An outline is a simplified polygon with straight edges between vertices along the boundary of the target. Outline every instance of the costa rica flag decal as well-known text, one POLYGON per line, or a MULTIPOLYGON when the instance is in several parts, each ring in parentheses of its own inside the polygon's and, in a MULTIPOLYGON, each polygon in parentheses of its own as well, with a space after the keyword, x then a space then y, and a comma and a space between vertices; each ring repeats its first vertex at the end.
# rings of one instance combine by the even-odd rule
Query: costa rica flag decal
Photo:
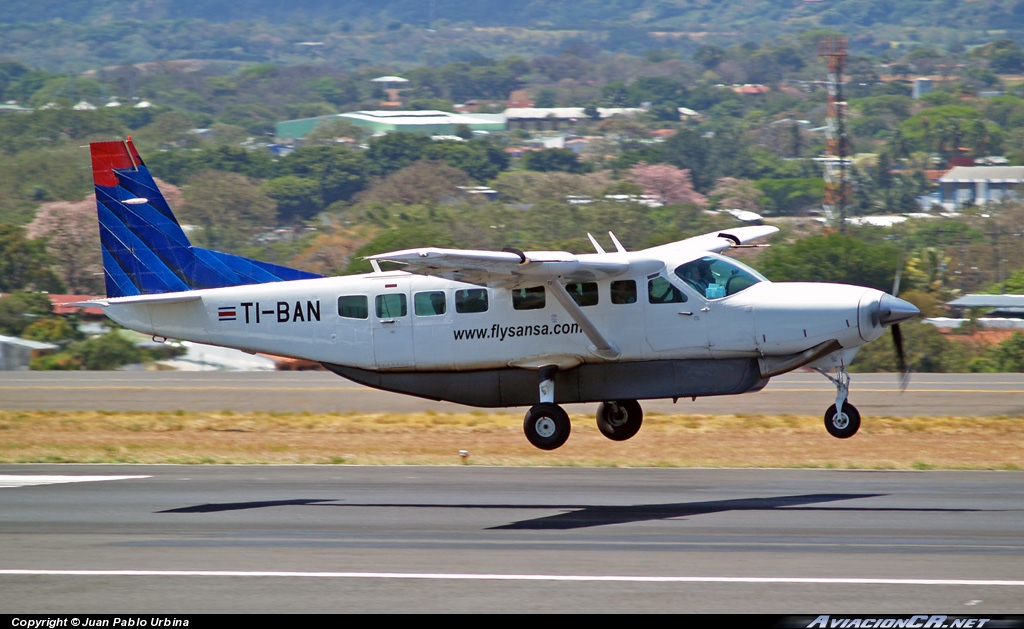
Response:
POLYGON ((235 321, 237 318, 237 310, 236 306, 222 306, 218 308, 218 321, 235 321))

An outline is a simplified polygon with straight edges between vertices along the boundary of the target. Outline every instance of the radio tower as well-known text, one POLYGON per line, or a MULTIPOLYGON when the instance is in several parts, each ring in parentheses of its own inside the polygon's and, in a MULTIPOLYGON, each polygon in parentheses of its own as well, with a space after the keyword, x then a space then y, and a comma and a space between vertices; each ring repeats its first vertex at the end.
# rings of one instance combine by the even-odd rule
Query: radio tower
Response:
POLYGON ((828 72, 827 81, 828 97, 827 101, 826 154, 818 160, 824 165, 825 188, 824 193, 824 208, 827 218, 841 230, 845 231, 845 220, 849 204, 848 149, 848 140, 845 127, 846 103, 843 94, 843 76, 848 50, 847 38, 842 37, 829 37, 819 41, 818 48, 819 56, 826 58, 828 72))

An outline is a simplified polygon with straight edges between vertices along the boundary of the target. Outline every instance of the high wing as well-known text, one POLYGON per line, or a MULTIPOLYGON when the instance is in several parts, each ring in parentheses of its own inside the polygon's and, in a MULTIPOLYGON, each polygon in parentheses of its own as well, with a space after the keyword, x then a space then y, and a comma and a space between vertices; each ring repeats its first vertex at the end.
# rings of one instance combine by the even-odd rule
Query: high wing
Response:
POLYGON ((663 265, 661 258, 666 255, 720 251, 775 233, 777 228, 766 226, 752 226, 706 234, 681 241, 632 253, 626 251, 611 233, 617 252, 604 253, 591 237, 599 253, 578 255, 562 251, 537 251, 523 252, 512 249, 501 251, 419 248, 380 254, 366 258, 375 262, 384 261, 401 264, 409 272, 492 287, 513 288, 542 284, 550 288, 553 295, 584 332, 593 345, 591 351, 607 360, 616 360, 621 353, 613 341, 604 336, 570 296, 565 287, 565 283, 602 280, 630 273, 636 275, 658 272, 663 265))
POLYGON ((579 255, 561 251, 536 251, 522 252, 510 249, 498 251, 427 248, 410 249, 369 256, 367 260, 399 263, 409 272, 493 287, 513 288, 554 280, 565 282, 594 281, 624 275, 632 268, 634 272, 647 273, 653 259, 677 253, 712 251, 717 252, 777 233, 779 228, 768 226, 749 226, 710 233, 632 253, 624 251, 579 255))
POLYGON ((720 252, 732 247, 744 245, 752 241, 772 235, 780 231, 777 227, 762 225, 748 226, 708 233, 676 242, 658 246, 644 250, 645 252, 661 255, 678 253, 695 250, 702 251, 720 252))
POLYGON ((494 251, 430 248, 417 248, 369 256, 367 260, 386 261, 400 264, 409 272, 493 287, 513 288, 554 279, 571 282, 578 281, 592 281, 618 276, 628 271, 630 267, 629 261, 617 254, 588 254, 578 255, 561 251, 538 251, 522 252, 510 250, 494 251))

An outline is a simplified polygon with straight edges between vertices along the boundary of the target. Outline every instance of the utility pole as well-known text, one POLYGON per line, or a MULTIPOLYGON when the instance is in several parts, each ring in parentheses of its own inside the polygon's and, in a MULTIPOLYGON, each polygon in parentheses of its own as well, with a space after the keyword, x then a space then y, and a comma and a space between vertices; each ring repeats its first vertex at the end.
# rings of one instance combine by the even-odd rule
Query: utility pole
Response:
POLYGON ((828 96, 827 101, 826 154, 818 159, 824 167, 825 190, 823 204, 827 219, 838 227, 841 232, 845 231, 845 221, 849 204, 850 189, 848 167, 848 139, 845 126, 846 104, 843 94, 843 76, 848 50, 848 43, 846 37, 828 37, 819 41, 818 48, 819 56, 825 57, 828 69, 827 82, 828 96))

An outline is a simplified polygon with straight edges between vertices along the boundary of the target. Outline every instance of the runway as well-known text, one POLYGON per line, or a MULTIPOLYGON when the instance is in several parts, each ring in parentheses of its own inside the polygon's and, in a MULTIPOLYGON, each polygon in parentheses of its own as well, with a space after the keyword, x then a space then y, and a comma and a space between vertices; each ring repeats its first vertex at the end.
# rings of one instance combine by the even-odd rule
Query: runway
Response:
POLYGON ((289 467, 0 465, 0 609, 9 614, 114 613, 475 613, 510 612, 579 613, 952 614, 978 616, 1024 612, 1024 474, 1017 472, 912 472, 773 470, 488 468, 464 467, 289 467))
MULTIPOLYGON (((481 409, 378 391, 325 372, 5 372, 0 384, 0 409, 6 410, 215 411, 246 411, 338 413, 353 412, 464 412, 481 409)), ((914 374, 907 390, 901 393, 897 374, 852 374, 850 398, 864 416, 1024 416, 1024 374, 914 374)), ((835 399, 835 387, 821 375, 798 371, 772 379, 763 391, 735 396, 672 400, 651 400, 642 402, 646 413, 677 414, 799 414, 820 415, 835 399)), ((592 414, 594 404, 565 406, 571 412, 592 414)))
MULTIPOLYGON (((4 465, 0 467, 0 610, 17 614, 104 613, 629 613, 882 614, 940 613, 965 615, 1024 614, 1024 472, 635 469, 445 467, 4 465)), ((325 373, 8 372, 0 384, 0 409, 447 412, 477 409, 375 391, 325 373)), ((918 374, 903 394, 893 374, 854 374, 852 398, 866 415, 1024 415, 1024 374, 918 374)), ((835 398, 833 385, 816 374, 798 373, 774 379, 763 392, 731 397, 643 403, 648 413, 818 413, 835 398)))

